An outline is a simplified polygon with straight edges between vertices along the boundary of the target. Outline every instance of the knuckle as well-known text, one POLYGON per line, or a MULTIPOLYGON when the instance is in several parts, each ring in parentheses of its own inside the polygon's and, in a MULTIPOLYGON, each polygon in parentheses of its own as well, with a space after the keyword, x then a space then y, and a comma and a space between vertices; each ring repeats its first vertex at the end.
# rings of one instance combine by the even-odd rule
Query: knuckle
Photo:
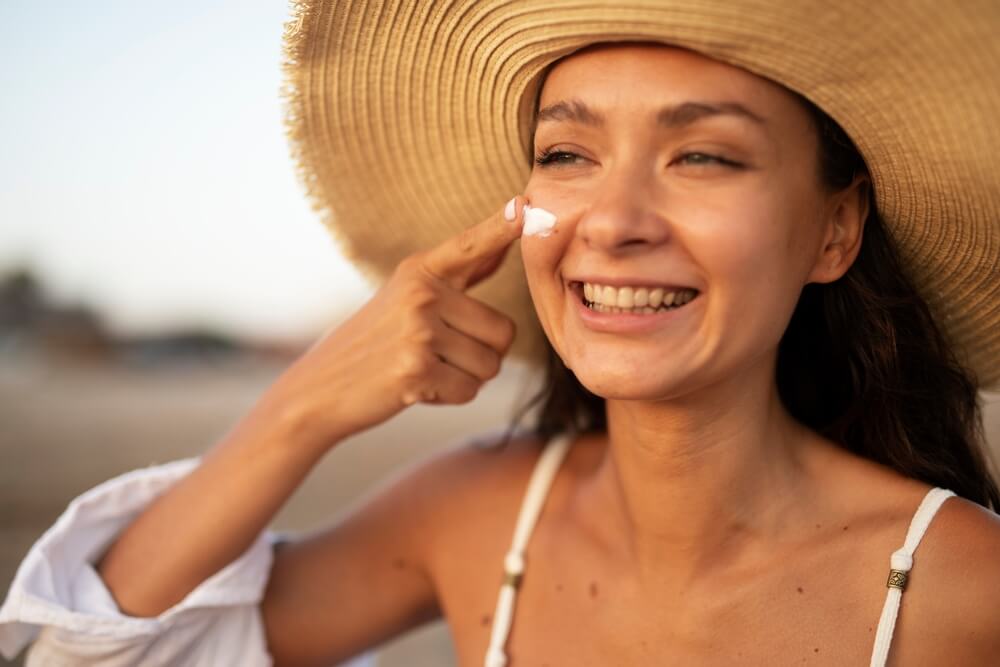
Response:
POLYGON ((424 349, 409 349, 402 354, 397 367, 400 375, 404 383, 408 383, 424 379, 431 373, 436 361, 436 357, 431 353, 424 349))
POLYGON ((423 318, 415 317, 412 322, 406 334, 408 340, 420 348, 428 348, 434 339, 434 332, 432 328, 423 318))
POLYGON ((417 270, 423 264, 424 256, 424 252, 417 252, 403 258, 397 265, 396 270, 402 273, 411 273, 417 270))
POLYGON ((431 345, 434 341, 434 329, 424 320, 420 318, 410 335, 411 340, 425 350, 430 349, 431 345))
POLYGON ((422 310, 435 305, 438 300, 438 295, 435 289, 422 279, 415 277, 406 282, 404 287, 401 291, 401 298, 405 304, 417 310, 422 310))
POLYGON ((435 329, 433 323, 433 318, 428 315, 426 306, 413 304, 403 312, 399 320, 399 334, 405 342, 422 348, 430 344, 435 339, 435 329))
POLYGON ((463 255, 468 255, 473 254, 476 248, 476 234, 474 228, 466 228, 460 232, 456 238, 456 249, 463 255))

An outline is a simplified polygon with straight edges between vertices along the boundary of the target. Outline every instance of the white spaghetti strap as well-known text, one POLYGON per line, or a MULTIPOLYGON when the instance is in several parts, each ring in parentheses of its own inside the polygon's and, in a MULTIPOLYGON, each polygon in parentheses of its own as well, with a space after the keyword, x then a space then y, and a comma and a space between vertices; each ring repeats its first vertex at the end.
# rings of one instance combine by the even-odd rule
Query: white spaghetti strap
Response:
POLYGON ((933 488, 928 492, 919 506, 912 520, 902 547, 892 554, 890 561, 890 572, 887 584, 889 589, 877 629, 870 667, 884 667, 887 660, 903 591, 913 564, 913 554, 935 514, 946 499, 956 494, 952 491, 941 488, 933 488))
POLYGON ((552 482, 569 448, 573 434, 563 433, 553 438, 546 446, 535 466, 522 503, 517 521, 512 545, 504 560, 505 574, 494 616, 490 643, 485 660, 485 667, 506 667, 507 657, 504 649, 512 624, 516 594, 525 567, 524 552, 540 513, 552 482))

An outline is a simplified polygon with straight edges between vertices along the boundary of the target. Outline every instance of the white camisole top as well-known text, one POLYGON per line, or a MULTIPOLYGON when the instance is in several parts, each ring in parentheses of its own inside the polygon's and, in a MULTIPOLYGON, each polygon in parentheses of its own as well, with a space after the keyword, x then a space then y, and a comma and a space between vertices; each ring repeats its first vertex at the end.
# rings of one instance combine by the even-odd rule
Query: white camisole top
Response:
MULTIPOLYGON (((505 574, 494 616, 490 642, 484 662, 485 667, 506 667, 508 661, 505 651, 505 645, 512 626, 516 595, 525 568, 524 553, 552 482, 569 449, 574 435, 565 432, 553 438, 546 446, 536 464, 528 484, 516 523, 512 544, 504 560, 505 574)), ((891 555, 889 576, 887 582, 888 592, 876 633, 870 667, 884 667, 887 659, 902 595, 913 560, 913 554, 937 510, 947 498, 956 495, 952 491, 937 487, 928 491, 912 518, 903 546, 891 555)))

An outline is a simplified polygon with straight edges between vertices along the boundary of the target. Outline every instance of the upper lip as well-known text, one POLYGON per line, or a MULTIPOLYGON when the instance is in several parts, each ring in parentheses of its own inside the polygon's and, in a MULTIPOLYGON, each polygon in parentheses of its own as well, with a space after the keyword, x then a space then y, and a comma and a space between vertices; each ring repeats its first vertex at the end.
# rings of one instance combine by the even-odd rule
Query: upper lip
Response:
POLYGON ((673 282, 662 279, 654 279, 631 276, 603 276, 589 275, 587 276, 575 276, 566 278, 569 284, 578 283, 587 283, 617 287, 622 287, 626 286, 635 287, 661 287, 668 290, 693 289, 700 292, 697 288, 678 282, 673 282))

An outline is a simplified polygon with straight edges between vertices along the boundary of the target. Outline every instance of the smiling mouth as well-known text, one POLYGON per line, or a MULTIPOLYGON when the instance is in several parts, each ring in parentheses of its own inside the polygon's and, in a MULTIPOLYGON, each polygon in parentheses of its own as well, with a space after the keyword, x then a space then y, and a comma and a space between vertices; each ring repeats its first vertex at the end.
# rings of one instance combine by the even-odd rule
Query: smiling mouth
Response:
POLYGON ((699 291, 691 288, 638 287, 618 287, 575 281, 570 283, 570 288, 587 308, 595 312, 607 313, 651 315, 681 308, 699 295, 699 291))

